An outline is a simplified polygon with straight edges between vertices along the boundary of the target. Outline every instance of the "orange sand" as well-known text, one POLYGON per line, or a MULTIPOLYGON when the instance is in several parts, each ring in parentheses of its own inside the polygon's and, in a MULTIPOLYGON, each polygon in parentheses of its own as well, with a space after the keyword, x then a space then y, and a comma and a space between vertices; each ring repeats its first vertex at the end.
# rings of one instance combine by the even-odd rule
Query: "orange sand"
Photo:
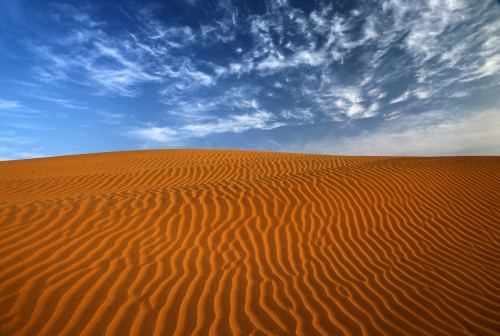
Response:
POLYGON ((500 157, 457 157, 433 158, 389 157, 349 157, 218 150, 162 150, 96 154, 6 162, 0 162, 0 335, 219 335, 242 334, 269 335, 367 334, 380 335, 500 334, 500 157))

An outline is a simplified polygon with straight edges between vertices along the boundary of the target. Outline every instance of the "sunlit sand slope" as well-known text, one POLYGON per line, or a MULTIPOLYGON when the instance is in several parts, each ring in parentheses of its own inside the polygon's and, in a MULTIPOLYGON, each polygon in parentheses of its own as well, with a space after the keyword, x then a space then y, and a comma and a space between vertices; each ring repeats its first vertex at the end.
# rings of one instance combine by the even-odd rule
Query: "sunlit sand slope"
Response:
POLYGON ((233 334, 278 335, 462 335, 500 335, 500 157, 423 158, 397 157, 348 157, 219 150, 164 150, 97 154, 7 162, 0 162, 0 335, 228 335, 233 334))

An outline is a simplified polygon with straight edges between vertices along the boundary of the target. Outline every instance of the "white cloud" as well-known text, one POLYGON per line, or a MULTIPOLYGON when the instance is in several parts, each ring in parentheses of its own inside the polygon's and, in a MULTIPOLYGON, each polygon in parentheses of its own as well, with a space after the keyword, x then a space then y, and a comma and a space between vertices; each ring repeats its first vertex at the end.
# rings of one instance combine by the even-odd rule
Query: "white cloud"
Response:
POLYGON ((141 60, 142 52, 135 47, 129 48, 120 48, 121 46, 113 41, 109 41, 110 46, 99 43, 95 43, 95 52, 91 58, 79 60, 79 65, 84 67, 87 71, 89 78, 101 87, 102 94, 115 93, 125 96, 137 96, 137 84, 148 82, 157 82, 161 81, 160 76, 150 73, 141 60), (115 63, 104 63, 100 62, 102 58, 112 59, 115 63))
POLYGON ((470 96, 470 92, 460 91, 459 92, 455 92, 448 96, 451 98, 459 98, 468 97, 470 96))
POLYGON ((325 63, 328 58, 326 54, 322 51, 318 52, 314 52, 305 50, 301 50, 294 54, 290 57, 286 58, 278 52, 274 54, 263 60, 257 64, 256 69, 261 70, 270 70, 275 71, 279 70, 283 68, 292 67, 297 67, 302 65, 306 65, 315 67, 325 63))
POLYGON ((7 148, 3 149, 2 147, 1 151, 6 151, 5 155, 6 154, 10 156, 8 157, 0 157, 0 161, 18 160, 23 159, 39 158, 43 157, 47 157, 47 155, 40 152, 32 152, 20 151, 19 148, 7 148))
POLYGON ((414 95, 420 99, 427 99, 432 95, 431 92, 422 88, 418 88, 414 91, 414 95))
POLYGON ((105 25, 107 23, 103 22, 97 22, 91 19, 89 15, 86 13, 78 12, 73 15, 74 20, 81 23, 85 25, 93 28, 99 26, 105 25))
MULTIPOLYGON (((202 42, 206 45, 209 45, 217 43, 228 43, 232 41, 236 38, 234 26, 234 20, 230 17, 226 17, 219 21, 214 21, 212 25, 200 25, 202 42)), ((238 51, 240 48, 236 50, 240 54, 242 50, 238 51)))
POLYGON ((89 13, 91 7, 87 5, 85 8, 78 8, 68 4, 58 3, 53 5, 60 10, 56 13, 52 13, 52 17, 59 21, 63 18, 69 18, 75 21, 84 26, 92 28, 106 25, 106 23, 101 21, 94 21, 91 17, 89 13))
MULTIPOLYGON (((72 44, 71 48, 75 48, 74 53, 64 54, 58 54, 54 51, 56 47, 41 46, 33 48, 38 55, 49 62, 49 66, 39 66, 34 69, 41 80, 55 84, 68 80, 79 81, 83 84, 93 84, 100 94, 116 94, 124 96, 136 96, 138 92, 138 84, 148 82, 157 82, 162 79, 149 68, 149 61, 145 61, 144 56, 145 51, 141 47, 129 40, 121 41, 101 33, 98 38, 84 31, 80 33, 91 39, 91 43, 84 45, 79 42, 79 38, 60 39, 60 44, 72 44), (84 77, 80 79, 74 75, 81 73, 82 69, 84 77)), ((77 31, 73 36, 80 36, 77 31)))
MULTIPOLYGON (((162 74, 173 78, 179 79, 183 86, 183 90, 193 89, 194 88, 201 85, 204 86, 209 86, 214 84, 216 80, 217 76, 211 76, 201 71, 197 70, 190 60, 186 59, 176 70, 168 65, 164 65, 161 71, 162 74)), ((177 83, 172 87, 179 88, 179 83, 177 83)), ((167 87, 167 91, 169 90, 167 87)))
POLYGON ((344 155, 406 155, 427 156, 450 155, 500 155, 500 110, 484 110, 457 117, 452 112, 436 111, 427 112, 419 115, 408 115, 392 120, 372 131, 366 131, 357 136, 311 142, 303 146, 292 146, 287 150, 344 155))
POLYGON ((334 90, 333 95, 340 97, 344 99, 348 102, 352 104, 359 103, 363 101, 362 97, 361 96, 361 91, 359 88, 353 87, 345 87, 334 90))
POLYGON ((389 104, 392 104, 405 101, 411 96, 411 92, 409 91, 407 91, 402 95, 389 101, 389 104))
POLYGON ((103 111, 98 111, 96 114, 102 117, 104 117, 100 120, 105 123, 112 124, 116 124, 114 125, 120 124, 124 121, 123 120, 126 116, 125 114, 111 113, 103 111))
POLYGON ((384 32, 379 41, 379 50, 376 54, 377 62, 373 61, 373 69, 384 67, 385 63, 380 61, 387 51, 401 41, 405 52, 407 65, 403 68, 395 66, 392 71, 392 79, 416 72, 416 82, 410 81, 408 90, 414 93, 418 99, 429 99, 443 94, 447 88, 459 82, 468 82, 477 80, 487 76, 498 76, 500 72, 500 26, 499 22, 500 14, 494 1, 473 2, 457 0, 443 1, 426 0, 417 2, 405 0, 388 0, 384 2, 382 12, 375 11, 370 17, 378 23, 373 26, 384 32))
MULTIPOLYGON (((478 68, 477 70, 473 71, 473 75, 472 77, 467 79, 467 81, 479 79, 488 76, 499 75, 500 73, 500 54, 499 54, 489 57, 485 60, 483 65, 478 68)), ((497 42, 500 43, 500 40, 497 42)), ((500 53, 500 49, 499 47, 499 51, 500 53)))
POLYGON ((376 32, 369 23, 366 27, 366 36, 359 40, 353 40, 348 32, 352 28, 349 22, 340 17, 331 15, 332 11, 330 7, 313 12, 308 16, 303 12, 293 8, 286 2, 282 2, 278 11, 275 2, 269 2, 269 10, 265 15, 252 17, 250 32, 254 41, 254 47, 244 55, 241 61, 230 65, 231 72, 239 75, 256 70, 262 75, 272 74, 287 68, 292 68, 296 69, 305 66, 321 68, 338 61, 343 61, 349 51, 365 43, 376 36, 376 32), (326 37, 327 41, 319 43, 326 37))
POLYGON ((363 117, 367 118, 368 117, 373 117, 377 115, 380 107, 380 103, 376 101, 375 100, 364 112, 363 117))
POLYGON ((281 112, 281 116, 286 119, 297 119, 303 121, 310 122, 314 120, 315 115, 311 110, 311 108, 303 108, 301 109, 285 110, 281 112))
POLYGON ((136 84, 147 82, 160 81, 160 77, 150 75, 144 72, 136 71, 132 68, 112 69, 104 67, 99 67, 97 68, 88 68, 90 79, 98 85, 100 89, 99 94, 103 95, 116 94, 123 96, 136 97, 140 91, 136 84))
POLYGON ((146 128, 142 128, 133 130, 129 132, 130 135, 146 140, 160 142, 173 142, 178 140, 178 132, 168 127, 148 127, 146 128))
MULTIPOLYGON (((316 102, 325 113, 333 120, 339 120, 339 115, 341 114, 351 119, 365 118, 377 115, 381 104, 375 99, 365 99, 362 88, 351 86, 332 86, 328 92, 305 93, 309 95, 315 95, 316 102)), ((383 94, 379 94, 380 98, 384 96, 383 94)))
POLYGON ((73 109, 88 109, 88 107, 86 106, 80 105, 76 103, 66 99, 54 98, 43 95, 32 94, 28 94, 27 96, 33 98, 42 100, 52 102, 65 107, 73 109))
POLYGON ((275 118, 271 113, 264 111, 258 111, 252 114, 232 115, 227 118, 219 119, 215 122, 202 124, 193 124, 187 125, 181 128, 188 137, 194 136, 199 137, 203 137, 211 134, 231 132, 238 133, 252 129, 261 129, 266 130, 275 128, 283 125, 284 123, 274 122, 275 118))
POLYGON ((17 136, 13 135, 15 136, 0 136, 0 143, 8 143, 12 144, 19 145, 31 144, 36 142, 40 139, 36 138, 28 137, 17 136))
POLYGON ((210 118, 212 114, 218 111, 233 111, 241 113, 251 113, 256 112, 260 105, 256 98, 261 90, 261 88, 251 85, 245 84, 229 88, 218 94, 214 94, 204 98, 193 97, 192 95, 180 98, 176 95, 171 95, 162 101, 167 105, 174 107, 170 114, 179 116, 185 119, 191 119, 206 120, 210 118))
POLYGON ((23 123, 9 123, 8 126, 16 128, 33 130, 38 131, 46 131, 53 130, 56 129, 52 127, 48 127, 40 126, 35 124, 23 123))
POLYGON ((0 98, 0 115, 6 117, 25 118, 29 117, 36 113, 40 112, 27 106, 22 104, 18 101, 4 100, 0 98))
POLYGON ((16 109, 21 107, 21 106, 18 101, 7 101, 0 99, 0 108, 1 110, 10 109, 16 109))
POLYGON ((148 30, 146 32, 147 38, 155 41, 160 41, 173 48, 178 49, 184 48, 186 46, 196 42, 196 37, 194 31, 189 27, 169 27, 167 28, 157 20, 150 19, 147 23, 148 30))
POLYGON ((48 68, 44 68, 39 66, 32 67, 35 74, 36 74, 36 78, 40 81, 44 83, 48 83, 53 85, 57 85, 61 83, 62 82, 69 80, 69 79, 61 69, 46 67, 48 68))
POLYGON ((441 98, 464 97, 467 83, 486 77, 498 76, 500 72, 500 28, 498 11, 491 10, 491 1, 484 3, 457 0, 437 1, 386 0, 379 6, 367 6, 371 2, 367 0, 348 15, 336 13, 334 7, 320 4, 309 14, 291 6, 286 1, 268 2, 267 13, 242 18, 230 1, 220 1, 212 20, 203 21, 198 28, 170 26, 156 19, 155 12, 162 6, 149 5, 127 17, 139 24, 139 29, 107 34, 107 24, 94 24, 90 11, 76 18, 81 23, 64 37, 47 43, 35 51, 48 62, 35 68, 40 78, 51 83, 75 82, 90 86, 100 95, 138 96, 144 83, 157 83, 154 89, 178 125, 184 125, 175 129, 158 127, 138 129, 131 133, 144 139, 166 142, 174 139, 228 132, 239 132, 249 129, 269 129, 283 124, 278 121, 310 123, 322 119, 346 121, 380 115, 392 121, 405 119, 403 113, 441 98), (212 63, 197 59, 201 52, 214 53, 213 45, 224 50, 224 56, 212 63), (287 103, 275 117, 267 112, 278 98, 287 103), (248 34, 244 48, 238 43, 223 45, 233 40, 236 34, 248 34), (395 86, 404 93, 397 98, 393 93, 395 86), (246 90, 259 82, 260 90, 246 90), (236 90, 232 85, 245 82, 236 90), (293 106, 310 106, 304 110, 293 106))
MULTIPOLYGON (((181 49, 197 40, 196 34, 190 27, 176 26, 167 27, 153 17, 151 5, 138 11, 134 19, 139 20, 139 32, 133 33, 123 32, 109 35, 96 24, 73 28, 65 37, 48 41, 43 45, 31 46, 32 51, 47 62, 34 68, 40 80, 56 85, 69 81, 75 82, 93 87, 99 95, 117 95, 135 97, 140 93, 140 85, 146 83, 163 82, 166 77, 176 78, 177 82, 173 84, 177 89, 190 90, 198 85, 207 86, 212 85, 217 78, 223 75, 226 70, 222 67, 207 63, 215 74, 209 74, 199 70, 186 56, 171 56, 170 49, 181 49), (65 47, 67 51, 63 53, 61 47, 65 47)), ((78 12, 71 6, 61 6, 62 11, 84 23, 92 19, 88 12, 78 12)))
POLYGON ((355 104, 351 104, 345 111, 345 113, 348 117, 353 118, 357 117, 362 114, 365 110, 364 106, 361 105, 361 104, 353 103, 355 104))
POLYGON ((226 118, 219 118, 212 122, 204 122, 188 124, 174 130, 169 127, 155 127, 157 126, 136 129, 129 132, 129 135, 143 139, 159 142, 174 142, 179 140, 197 137, 205 137, 209 135, 223 133, 240 133, 252 129, 256 129, 267 130, 282 126, 285 123, 275 122, 276 118, 271 113, 264 111, 258 111, 251 114, 249 113, 237 115, 230 115, 226 118))

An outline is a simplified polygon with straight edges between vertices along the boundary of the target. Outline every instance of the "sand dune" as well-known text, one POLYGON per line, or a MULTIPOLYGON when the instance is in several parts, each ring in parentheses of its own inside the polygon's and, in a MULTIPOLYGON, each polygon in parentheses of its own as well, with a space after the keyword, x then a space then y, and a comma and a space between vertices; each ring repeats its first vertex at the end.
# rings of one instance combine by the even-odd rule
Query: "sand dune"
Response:
POLYGON ((96 154, 6 162, 0 162, 0 335, 247 335, 500 335, 500 157, 413 158, 409 157, 348 157, 223 150, 160 150, 96 154))

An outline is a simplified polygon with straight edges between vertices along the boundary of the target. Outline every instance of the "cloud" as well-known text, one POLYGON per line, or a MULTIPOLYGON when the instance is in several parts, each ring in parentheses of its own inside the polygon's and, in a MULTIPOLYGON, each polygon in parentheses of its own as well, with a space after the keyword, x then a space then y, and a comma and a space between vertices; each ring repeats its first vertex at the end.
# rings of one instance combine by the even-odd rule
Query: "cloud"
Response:
MULTIPOLYGON (((488 76, 494 76, 500 65, 499 48, 494 37, 500 30, 491 18, 487 6, 455 1, 439 4, 430 0, 417 3, 404 0, 386 0, 382 6, 375 7, 361 1, 355 15, 346 15, 335 12, 334 7, 320 4, 308 15, 284 2, 269 2, 263 15, 237 16, 238 9, 229 2, 221 2, 213 11, 211 19, 200 22, 199 28, 175 25, 169 26, 159 20, 155 13, 162 10, 161 6, 148 5, 127 16, 139 29, 106 34, 109 24, 93 19, 94 11, 90 8, 61 7, 67 14, 82 25, 69 30, 69 34, 48 45, 36 47, 37 54, 49 63, 34 68, 39 78, 52 84, 72 81, 92 87, 97 94, 136 97, 141 94, 143 84, 155 83, 161 87, 157 91, 174 110, 202 111, 202 106, 214 110, 225 103, 207 102, 206 94, 211 87, 228 85, 232 79, 244 77, 249 84, 259 78, 272 77, 272 83, 279 82, 283 93, 293 100, 314 106, 309 113, 330 118, 354 119, 377 115, 391 104, 398 103, 425 105, 440 94, 449 96, 445 88, 464 81, 472 81, 488 76), (234 54, 230 57, 212 62, 203 61, 198 57, 209 53, 232 41, 234 54), (404 95, 386 100, 385 93, 392 91, 391 84, 399 80, 406 89, 404 95), (250 44, 242 48, 234 38, 236 33, 248 37, 250 44), (357 98, 332 95, 332 91, 349 92, 357 91, 357 98), (398 62, 393 54, 396 49, 405 54, 405 62, 398 62), (352 64, 347 73, 343 67, 347 64, 352 64), (61 51, 63 46, 70 52, 61 51)), ((249 95, 243 101, 256 101, 261 105, 262 98, 249 95)), ((278 97, 275 92, 268 90, 265 96, 278 97)))
POLYGON ((50 127, 46 127, 33 124, 23 123, 9 123, 8 126, 16 128, 26 129, 30 130, 41 131, 46 131, 53 130, 56 128, 50 127))
POLYGON ((192 90, 201 86, 210 86, 214 84, 221 73, 215 73, 215 75, 211 75, 196 69, 196 68, 189 59, 184 59, 183 62, 175 67, 165 64, 161 70, 161 74, 177 80, 165 89, 161 91, 161 94, 167 95, 173 92, 192 90))
MULTIPOLYGON (((270 129, 285 125, 312 123, 335 120, 345 125, 361 118, 373 118, 367 124, 384 129, 386 123, 392 127, 403 122, 413 123, 419 112, 456 106, 480 88, 498 89, 500 76, 500 16, 492 1, 478 2, 457 0, 435 1, 385 0, 376 6, 370 0, 360 0, 349 13, 339 12, 336 6, 317 1, 311 12, 305 12, 284 1, 266 1, 266 6, 257 12, 224 0, 209 8, 202 2, 192 0, 186 12, 207 12, 193 19, 199 24, 183 25, 181 20, 161 21, 165 8, 159 5, 131 5, 133 9, 119 7, 120 14, 127 23, 127 28, 121 28, 113 22, 100 20, 94 7, 61 7, 60 21, 73 23, 57 37, 33 43, 32 50, 41 60, 33 69, 41 81, 61 87, 69 83, 89 88, 93 95, 137 97, 146 92, 164 104, 165 114, 160 115, 165 124, 155 123, 133 129, 128 135, 145 140, 164 143, 225 133, 235 133, 253 129, 270 129)), ((101 115, 103 122, 118 123, 123 118, 101 115)), ((71 108, 79 107, 69 101, 51 99, 55 103, 71 108)), ((425 113, 421 116, 435 121, 431 115, 425 113)), ((459 117, 449 115, 450 122, 459 117)), ((152 111, 151 120, 158 117, 152 111)))
POLYGON ((130 135, 137 137, 141 139, 152 141, 161 142, 173 142, 178 140, 178 132, 168 127, 158 127, 154 126, 152 127, 142 128, 133 130, 127 133, 130 135))
MULTIPOLYGON (((88 24, 84 27, 74 26, 66 36, 46 41, 44 44, 30 44, 31 51, 46 62, 33 68, 39 80, 58 86, 65 82, 74 82, 95 88, 95 92, 100 95, 115 95, 133 97, 137 96, 141 93, 140 85, 146 83, 160 83, 170 74, 174 77, 181 79, 186 75, 191 77, 191 81, 207 85, 212 81, 212 77, 196 70, 189 60, 182 57, 174 57, 169 54, 169 49, 182 48, 195 41, 195 35, 190 27, 166 27, 153 17, 150 11, 143 10, 134 18, 140 29, 133 34, 126 31, 109 33, 105 33, 106 23, 88 24), (172 64, 180 64, 180 71, 172 70, 172 64)), ((91 18, 90 14, 84 10, 78 12, 73 6, 60 6, 61 12, 74 18, 79 22, 90 22, 91 18)))
POLYGON ((144 51, 136 45, 129 45, 124 41, 120 42, 109 36, 103 36, 99 39, 95 38, 86 46, 77 41, 65 40, 64 43, 74 43, 69 48, 76 48, 68 54, 58 54, 50 47, 43 46, 34 48, 39 56, 49 62, 50 66, 34 68, 40 79, 46 82, 57 84, 71 79, 82 84, 91 84, 96 87, 98 95, 106 95, 137 96, 139 91, 138 84, 148 82, 161 81, 160 77, 149 70, 147 61, 143 62, 144 51))
POLYGON ((30 152, 20 151, 16 148, 9 148, 6 154, 11 156, 9 157, 0 157, 0 161, 18 160, 23 159, 27 159, 38 158, 47 157, 47 155, 43 153, 39 152, 30 152))
POLYGON ((22 104, 18 101, 5 100, 1 99, 0 99, 0 115, 4 116, 13 117, 26 117, 30 114, 33 114, 37 112, 37 111, 29 107, 22 104))
POLYGON ((153 126, 142 128, 138 128, 127 133, 130 135, 142 139, 159 142, 174 142, 180 140, 198 137, 205 137, 213 134, 228 133, 240 133, 252 129, 268 130, 285 125, 284 123, 276 121, 276 117, 271 113, 264 111, 258 111, 251 114, 248 113, 239 115, 230 115, 226 118, 219 118, 212 122, 198 123, 187 124, 176 129, 168 127, 161 127, 153 126))
POLYGON ((107 23, 103 22, 97 22, 92 20, 88 14, 79 12, 77 12, 73 15, 73 19, 76 21, 92 28, 99 26, 105 25, 107 23))
POLYGON ((47 155, 43 153, 37 152, 17 152, 13 155, 18 159, 25 159, 38 158, 47 157, 47 155))
POLYGON ((106 23, 102 21, 96 21, 92 19, 90 13, 94 8, 87 4, 85 7, 76 7, 72 5, 68 4, 60 3, 56 3, 51 6, 59 11, 50 14, 53 18, 60 22, 68 19, 87 27, 93 28, 96 27, 106 25, 106 23))
POLYGON ((61 45, 68 45, 68 46, 77 44, 88 43, 94 41, 98 39, 106 39, 107 35, 103 31, 99 30, 92 30, 84 28, 79 28, 77 29, 72 29, 72 33, 67 36, 58 39, 56 42, 61 45))
POLYGON ((344 155, 391 155, 428 156, 451 155, 500 155, 500 114, 498 110, 484 110, 457 117, 452 112, 438 111, 431 111, 416 115, 406 115, 394 120, 389 121, 372 131, 364 131, 360 135, 310 142, 303 146, 293 146, 287 149, 294 151, 344 155))
POLYGON ((278 122, 274 122, 275 118, 273 114, 265 111, 258 111, 252 114, 236 115, 231 115, 227 118, 219 119, 215 122, 202 124, 192 124, 184 126, 181 128, 187 136, 203 137, 211 134, 231 132, 238 133, 252 129, 256 129, 269 130, 284 125, 283 123, 278 122))
POLYGON ((0 99, 0 110, 12 109, 16 109, 21 108, 21 106, 18 101, 7 101, 0 99))
POLYGON ((63 106, 67 108, 76 109, 88 109, 88 107, 87 106, 83 106, 66 99, 54 98, 43 95, 32 94, 28 94, 27 96, 33 98, 51 102, 63 106))
MULTIPOLYGON (((470 81, 480 79, 484 77, 497 75, 500 74, 500 54, 498 54, 487 58, 481 66, 475 70, 471 71, 471 77, 463 79, 465 81, 470 81)), ((500 39, 498 39, 497 43, 500 43, 500 39)))
POLYGON ((476 81, 486 77, 498 77, 500 73, 500 15, 493 2, 479 3, 460 1, 437 2, 432 0, 417 2, 402 0, 387 0, 380 6, 374 6, 367 1, 360 1, 355 15, 343 15, 335 12, 332 6, 319 5, 308 15, 284 3, 279 11, 271 10, 262 15, 252 17, 249 31, 254 43, 253 47, 242 55, 240 61, 230 63, 228 73, 239 76, 255 74, 261 77, 273 77, 273 83, 291 74, 294 78, 290 83, 279 81, 280 88, 290 93, 297 88, 292 97, 296 101, 307 102, 315 113, 319 112, 328 118, 348 120, 378 115, 392 109, 390 105, 398 103, 405 108, 400 113, 442 102, 446 104, 451 92, 462 92, 461 97, 465 97, 461 83, 476 81), (402 95, 396 97, 386 94, 394 91, 395 85, 404 90, 402 95))
POLYGON ((305 122, 311 122, 314 118, 314 114, 311 110, 311 108, 295 108, 297 109, 290 110, 286 110, 282 111, 280 115, 284 118, 287 119, 296 119, 305 122))
POLYGON ((101 121, 108 124, 113 124, 118 125, 116 124, 121 124, 126 116, 125 114, 111 113, 103 111, 99 111, 95 114, 102 117, 101 121))
POLYGON ((228 43, 236 39, 235 28, 235 21, 233 16, 226 16, 220 20, 215 21, 210 24, 205 25, 203 24, 200 25, 201 33, 200 39, 204 44, 208 46, 213 45, 219 43, 228 43))
MULTIPOLYGON (((191 52, 185 49, 193 44, 206 39, 206 35, 211 31, 230 30, 226 23, 217 21, 219 28, 197 31, 187 26, 166 26, 152 14, 162 6, 149 5, 138 9, 133 16, 127 15, 129 19, 134 21, 136 29, 131 32, 125 30, 109 33, 107 23, 78 26, 74 26, 61 37, 30 45, 30 49, 39 57, 45 61, 33 68, 39 80, 49 84, 58 85, 67 82, 77 83, 94 89, 94 93, 101 95, 136 97, 141 94, 142 85, 148 83, 162 84, 165 88, 158 90, 161 95, 177 95, 184 92, 189 92, 200 87, 214 85, 216 81, 228 72, 227 68, 213 63, 196 59, 191 52)), ((82 22, 92 20, 92 8, 77 9, 71 6, 58 6, 63 15, 78 19, 82 22)), ((120 7, 121 13, 125 10, 120 7)))
POLYGON ((303 50, 294 54, 290 57, 286 58, 282 55, 280 53, 276 53, 276 55, 270 56, 257 64, 256 69, 261 70, 271 70, 275 71, 279 70, 283 68, 292 67, 296 68, 302 65, 306 65, 314 67, 324 64, 328 58, 327 54, 321 51, 317 52, 303 50))
MULTIPOLYGON (((337 86, 331 85, 328 91, 324 90, 311 93, 306 90, 306 94, 313 96, 315 96, 315 102, 319 105, 321 110, 325 111, 333 120, 338 120, 340 115, 344 116, 350 119, 354 119, 371 117, 376 116, 381 104, 376 99, 372 98, 369 99, 365 98, 363 91, 360 87, 348 86, 337 86)), ((384 96, 379 94, 380 98, 384 96)))
MULTIPOLYGON (((388 75, 385 81, 378 81, 378 85, 393 82, 401 78, 415 76, 407 81, 407 94, 413 93, 414 98, 421 100, 442 97, 448 89, 463 82, 475 81, 485 77, 498 75, 500 71, 500 35, 499 12, 494 1, 474 2, 457 0, 440 2, 431 0, 415 2, 400 0, 386 0, 381 11, 376 10, 368 16, 367 21, 373 21, 373 29, 379 32, 378 46, 370 65, 372 74, 384 72, 388 75), (396 46, 405 53, 405 59, 401 58, 401 64, 395 63, 391 68, 389 56, 396 46)), ((402 96, 399 100, 393 99, 392 103, 406 100, 410 96, 402 96)), ((424 100, 419 104, 427 104, 424 100)))
POLYGON ((411 96, 411 92, 409 91, 407 91, 402 95, 389 101, 389 104, 392 104, 405 101, 411 96))
POLYGON ((36 138, 19 136, 11 135, 13 136, 2 136, 0 133, 0 143, 8 143, 16 145, 20 145, 31 144, 36 142, 40 139, 36 138))
POLYGON ((203 97, 198 97, 192 94, 185 96, 172 94, 165 97, 163 102, 171 108, 170 114, 178 116, 187 119, 198 119, 203 120, 210 119, 216 113, 223 111, 232 111, 242 113, 251 113, 255 112, 261 107, 257 100, 262 89, 254 85, 248 84, 239 84, 226 89, 217 90, 203 97))
POLYGON ((230 69, 233 74, 241 75, 255 70, 261 75, 271 75, 279 71, 289 68, 297 69, 303 67, 325 67, 337 61, 342 61, 347 53, 352 49, 364 43, 366 39, 359 41, 353 41, 347 31, 352 28, 347 21, 342 18, 332 16, 331 8, 323 8, 319 11, 313 11, 309 17, 301 11, 293 8, 285 1, 278 3, 272 1, 267 4, 269 9, 265 15, 251 17, 251 25, 249 31, 254 43, 252 49, 242 55, 241 61, 230 64, 230 69), (326 37, 327 41, 321 43, 326 37))

